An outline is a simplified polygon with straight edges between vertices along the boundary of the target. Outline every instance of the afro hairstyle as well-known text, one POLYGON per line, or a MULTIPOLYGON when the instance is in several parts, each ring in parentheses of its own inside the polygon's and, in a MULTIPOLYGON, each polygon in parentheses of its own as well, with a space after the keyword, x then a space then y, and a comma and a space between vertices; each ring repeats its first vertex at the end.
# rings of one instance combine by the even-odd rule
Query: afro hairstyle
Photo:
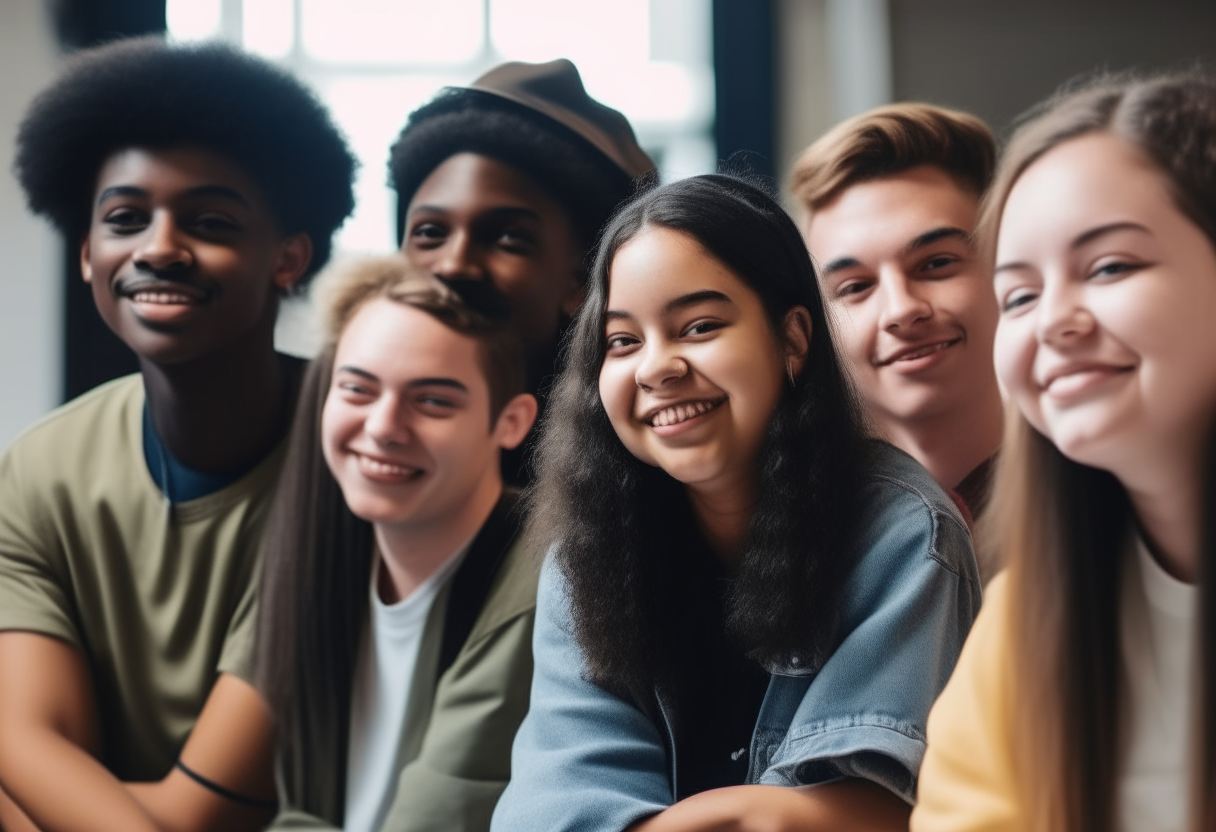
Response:
POLYGON ((283 234, 307 233, 314 253, 305 278, 311 277, 330 257, 333 233, 354 208, 352 184, 356 162, 323 105, 296 78, 267 62, 219 42, 173 46, 157 36, 118 41, 77 54, 55 82, 35 99, 19 128, 14 169, 33 213, 45 215, 71 240, 81 239, 88 230, 97 176, 106 159, 126 148, 164 149, 187 146, 209 150, 235 163, 262 188, 283 234))
POLYGON ((404 239, 404 221, 409 202, 425 178, 444 161, 457 153, 468 152, 493 158, 527 175, 566 209, 582 247, 589 248, 618 205, 634 194, 631 177, 582 136, 561 124, 525 106, 493 94, 466 88, 448 88, 411 114, 390 153, 390 182, 398 195, 398 238, 404 239))

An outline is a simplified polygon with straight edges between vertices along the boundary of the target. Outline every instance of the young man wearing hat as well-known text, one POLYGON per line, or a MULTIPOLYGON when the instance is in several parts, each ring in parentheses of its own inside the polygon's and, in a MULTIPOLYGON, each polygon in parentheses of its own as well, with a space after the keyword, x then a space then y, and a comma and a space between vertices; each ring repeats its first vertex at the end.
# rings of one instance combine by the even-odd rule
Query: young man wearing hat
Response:
POLYGON ((981 198, 991 179, 995 152, 990 130, 974 116, 930 105, 909 103, 881 107, 843 122, 810 146, 795 163, 790 189, 804 210, 801 228, 817 264, 825 300, 832 311, 841 348, 872 421, 883 437, 916 458, 950 494, 968 518, 978 516, 986 503, 992 460, 1001 441, 1002 406, 991 359, 998 309, 991 286, 991 269, 977 253, 973 238, 981 198))
POLYGON ((251 613, 261 531, 279 472, 302 362, 275 353, 273 335, 279 296, 303 282, 328 258, 332 233, 352 209, 353 157, 323 108, 301 84, 265 62, 220 45, 174 46, 148 39, 116 43, 78 55, 31 107, 20 129, 15 168, 32 210, 49 217, 78 249, 83 275, 103 319, 138 356, 141 372, 80 396, 26 431, 0 459, 0 826, 7 830, 224 830, 261 828, 273 811, 272 729, 248 667, 251 613))
MULTIPOLYGON (((411 115, 392 152, 392 173, 401 203, 402 246, 412 265, 445 281, 470 305, 489 316, 503 316, 525 347, 529 393, 553 375, 559 334, 581 301, 585 258, 599 228, 618 203, 630 196, 633 177, 654 170, 622 116, 587 97, 574 66, 566 60, 541 65, 507 64, 489 72, 470 88, 449 88, 411 115)), ((388 832, 440 829, 485 832, 510 768, 511 741, 525 710, 531 676, 530 626, 536 571, 508 567, 509 560, 469 556, 452 574, 442 617, 426 630, 457 654, 448 670, 414 677, 406 722, 385 774, 391 793, 375 794, 362 787, 362 803, 380 807, 370 828, 388 832), (506 586, 517 608, 508 617, 500 604, 506 586)), ((348 777, 343 790, 341 761, 333 755, 284 771, 281 810, 272 829, 333 830, 337 821, 355 822, 340 794, 355 795, 348 777)), ((374 735, 378 726, 362 725, 361 733, 374 735)), ((504 469, 518 471, 518 454, 504 469)))
MULTIPOLYGON (((504 299, 528 352, 529 390, 544 402, 544 384, 557 370, 557 348, 561 332, 582 301, 588 254, 600 229, 616 207, 631 195, 635 178, 653 174, 654 164, 641 149, 626 118, 588 96, 575 66, 566 59, 540 64, 508 63, 492 69, 468 87, 447 88, 411 115, 391 151, 390 176, 398 197, 398 232, 402 249, 412 261, 445 281, 485 281, 504 299)), ((503 457, 508 481, 520 482, 523 448, 503 457)))

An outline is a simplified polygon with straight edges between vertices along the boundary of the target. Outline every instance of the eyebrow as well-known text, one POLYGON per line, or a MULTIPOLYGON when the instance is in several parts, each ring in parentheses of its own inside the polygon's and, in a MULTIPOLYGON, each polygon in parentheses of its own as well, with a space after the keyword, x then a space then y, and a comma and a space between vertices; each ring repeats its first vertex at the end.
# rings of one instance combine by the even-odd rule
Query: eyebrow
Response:
MULTIPOLYGON (((184 196, 193 197, 218 197, 235 202, 249 208, 249 201, 236 190, 227 186, 215 185, 202 185, 187 190, 184 196)), ((147 198, 150 193, 145 189, 132 186, 114 186, 103 189, 99 194, 97 200, 98 206, 110 198, 123 196, 147 198)))
MULTIPOLYGON (((454 378, 448 377, 426 377, 412 380, 407 384, 407 388, 432 387, 445 387, 468 393, 467 385, 454 378)), ((341 365, 336 368, 336 372, 346 372, 371 381, 379 382, 381 380, 376 375, 353 365, 341 365)))
MULTIPOLYGON (((519 206, 498 206, 479 213, 481 218, 500 219, 524 218, 539 222, 542 218, 538 212, 530 208, 519 206)), ((409 211, 408 216, 412 217, 418 214, 446 214, 451 212, 450 208, 442 206, 423 204, 415 207, 409 211)))
MULTIPOLYGON (((904 247, 900 254, 907 254, 928 246, 944 239, 959 239, 970 242, 971 234, 960 228, 951 226, 944 226, 932 229, 917 236, 904 247)), ((851 255, 833 260, 822 268, 822 277, 827 277, 842 270, 856 267, 862 265, 861 261, 851 255)))
POLYGON ((969 243, 972 235, 960 228, 945 226, 930 230, 916 237, 904 248, 903 253, 910 253, 944 239, 960 239, 969 243))
MULTIPOLYGON (((1070 251, 1074 251, 1105 235, 1122 231, 1136 231, 1152 236, 1152 231, 1147 227, 1141 224, 1129 221, 1120 221, 1097 227, 1089 230, 1077 236, 1069 246, 1070 251)), ((1030 263, 1019 261, 996 265, 994 273, 1030 268, 1030 263)))
POLYGON ((412 380, 406 385, 410 388, 429 387, 444 387, 454 389, 463 392, 468 392, 467 386, 455 378, 445 377, 431 377, 412 380))
MULTIPOLYGON (((718 302, 733 303, 729 297, 720 291, 706 289, 679 296, 667 302, 662 309, 664 315, 692 306, 707 302, 718 302)), ((607 310, 606 315, 606 320, 614 320, 633 317, 630 313, 618 310, 607 310)))

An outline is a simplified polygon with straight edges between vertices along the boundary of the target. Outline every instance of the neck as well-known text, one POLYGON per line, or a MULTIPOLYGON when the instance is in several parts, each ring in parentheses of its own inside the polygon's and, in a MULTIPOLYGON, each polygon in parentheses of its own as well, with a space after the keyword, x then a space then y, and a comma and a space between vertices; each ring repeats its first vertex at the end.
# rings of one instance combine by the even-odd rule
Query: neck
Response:
POLYGON ((878 420, 884 438, 916 459, 944 489, 954 489, 974 470, 998 451, 1001 443, 1003 426, 1003 407, 995 385, 992 391, 975 399, 971 408, 958 409, 919 420, 878 420))
POLYGON ((150 415, 158 437, 176 459, 187 466, 202 471, 220 473, 241 469, 265 456, 280 441, 289 421, 293 384, 283 360, 273 349, 273 332, 257 339, 257 344, 241 343, 191 362, 161 366, 141 358, 140 362, 150 415))
POLYGON ((476 489, 462 503, 456 513, 425 522, 393 524, 376 523, 374 529, 382 566, 377 589, 382 602, 390 604, 404 600, 442 567, 447 560, 474 537, 485 523, 501 496, 503 487, 497 458, 476 489))
POLYGON ((757 486, 752 483, 710 488, 685 488, 699 529, 723 565, 730 571, 737 565, 745 544, 755 506, 757 486))
POLYGON ((1150 551, 1165 570, 1177 579, 1190 583, 1198 582, 1202 523, 1203 453, 1197 453, 1183 456, 1171 465, 1149 463, 1135 466, 1135 477, 1119 478, 1126 488, 1141 531, 1150 551))

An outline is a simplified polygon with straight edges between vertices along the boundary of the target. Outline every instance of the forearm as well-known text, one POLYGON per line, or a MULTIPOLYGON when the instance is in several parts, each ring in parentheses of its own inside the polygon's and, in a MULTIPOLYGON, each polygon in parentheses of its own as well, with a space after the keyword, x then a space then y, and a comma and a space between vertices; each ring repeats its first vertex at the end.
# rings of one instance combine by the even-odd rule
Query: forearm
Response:
POLYGON ((189 768, 192 777, 176 766, 159 782, 127 784, 127 789, 162 832, 253 832, 264 828, 275 816, 276 799, 273 769, 273 720, 262 698, 250 684, 226 672, 217 681, 181 753, 180 764, 189 768))
POLYGON ((51 728, 38 726, 20 726, 8 724, 0 728, 0 784, 16 806, 43 832, 157 832, 157 827, 123 785, 99 762, 83 749, 51 728))
POLYGON ((910 807, 892 793, 874 784, 859 780, 847 780, 824 785, 792 788, 787 787, 748 785, 711 790, 680 801, 666 810, 632 827, 631 832, 907 832, 910 807))

